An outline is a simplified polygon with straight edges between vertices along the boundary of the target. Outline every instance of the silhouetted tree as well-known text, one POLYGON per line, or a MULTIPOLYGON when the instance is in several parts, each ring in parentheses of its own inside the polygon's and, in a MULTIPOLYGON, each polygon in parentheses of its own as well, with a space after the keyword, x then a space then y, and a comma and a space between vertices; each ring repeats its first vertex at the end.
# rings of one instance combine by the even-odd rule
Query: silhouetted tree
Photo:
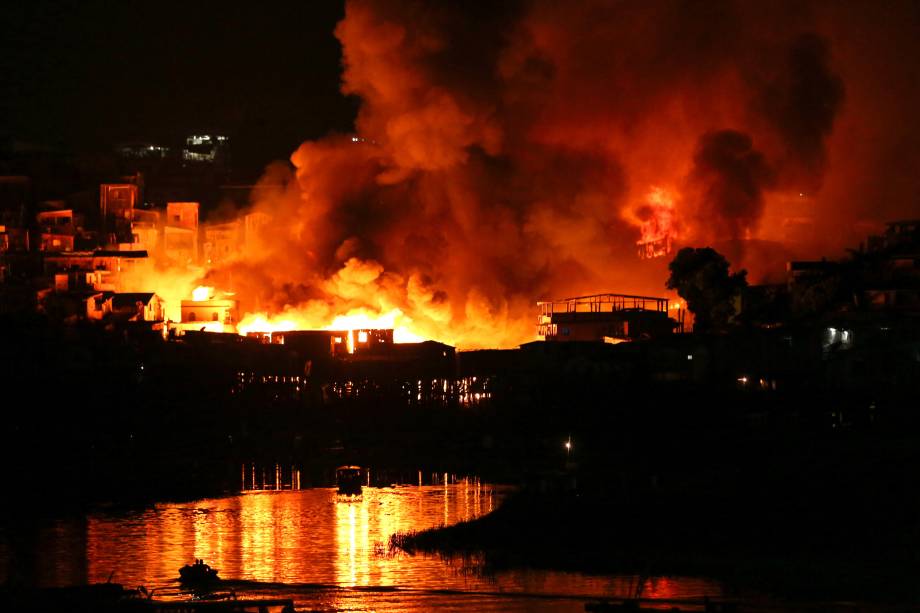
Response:
POLYGON ((667 288, 677 291, 678 295, 686 301, 688 309, 694 314, 694 328, 702 332, 724 329, 736 313, 735 299, 747 285, 745 270, 730 274, 728 260, 712 248, 694 248, 688 247, 680 250, 669 265, 670 276, 666 283, 667 288))

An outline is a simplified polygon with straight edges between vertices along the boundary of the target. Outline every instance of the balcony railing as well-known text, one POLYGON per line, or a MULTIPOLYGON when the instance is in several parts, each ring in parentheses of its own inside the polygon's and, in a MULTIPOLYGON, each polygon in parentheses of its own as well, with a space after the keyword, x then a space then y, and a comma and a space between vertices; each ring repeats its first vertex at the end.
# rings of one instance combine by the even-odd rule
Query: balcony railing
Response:
POLYGON ((629 310, 655 311, 667 314, 669 307, 669 299, 665 298, 619 294, 599 294, 595 295, 577 297, 556 301, 542 301, 537 303, 541 310, 540 317, 540 323, 549 323, 553 314, 560 313, 599 313, 629 310))

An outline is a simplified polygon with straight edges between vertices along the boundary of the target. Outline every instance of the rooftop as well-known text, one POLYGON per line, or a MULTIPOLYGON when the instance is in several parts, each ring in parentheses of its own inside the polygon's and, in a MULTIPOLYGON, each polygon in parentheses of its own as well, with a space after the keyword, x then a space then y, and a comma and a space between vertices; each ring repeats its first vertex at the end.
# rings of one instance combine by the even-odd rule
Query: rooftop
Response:
POLYGON ((606 293, 593 295, 568 298, 552 301, 541 301, 537 303, 541 310, 541 316, 550 316, 556 313, 605 313, 628 310, 652 311, 668 313, 669 299, 665 298, 633 295, 606 293))

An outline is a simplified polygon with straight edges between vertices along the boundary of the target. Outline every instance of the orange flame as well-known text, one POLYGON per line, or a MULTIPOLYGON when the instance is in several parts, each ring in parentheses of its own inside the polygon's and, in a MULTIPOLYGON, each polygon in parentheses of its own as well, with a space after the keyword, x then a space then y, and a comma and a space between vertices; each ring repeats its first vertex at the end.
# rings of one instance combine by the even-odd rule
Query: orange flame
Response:
POLYGON ((641 238, 637 241, 639 256, 645 258, 652 258, 664 256, 671 252, 673 243, 677 236, 676 226, 675 197, 673 192, 664 188, 653 186, 647 194, 643 202, 637 207, 626 212, 625 216, 628 221, 639 227, 641 238))
POLYGON ((289 309, 275 316, 264 313, 252 313, 243 317, 238 327, 238 331, 242 335, 253 333, 270 333, 286 331, 315 329, 345 331, 380 329, 394 329, 394 342, 399 343, 424 342, 425 337, 413 330, 413 321, 396 308, 384 313, 375 313, 368 309, 354 309, 344 314, 335 316, 330 320, 307 310, 289 309))
POLYGON ((210 299, 213 294, 214 287, 202 286, 197 286, 192 292, 192 296, 194 301, 206 301, 210 299))

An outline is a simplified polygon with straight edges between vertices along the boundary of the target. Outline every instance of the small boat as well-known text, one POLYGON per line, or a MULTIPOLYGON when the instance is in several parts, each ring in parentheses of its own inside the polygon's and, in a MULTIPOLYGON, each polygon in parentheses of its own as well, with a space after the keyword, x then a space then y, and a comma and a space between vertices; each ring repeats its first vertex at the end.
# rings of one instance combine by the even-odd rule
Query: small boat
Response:
POLYGON ((363 469, 359 466, 348 465, 350 466, 341 466, 336 469, 336 479, 339 495, 358 496, 362 494, 363 469))
POLYGON ((217 570, 212 568, 201 559, 197 559, 193 565, 186 565, 179 569, 180 579, 181 583, 189 585, 203 585, 214 583, 219 581, 217 570))

